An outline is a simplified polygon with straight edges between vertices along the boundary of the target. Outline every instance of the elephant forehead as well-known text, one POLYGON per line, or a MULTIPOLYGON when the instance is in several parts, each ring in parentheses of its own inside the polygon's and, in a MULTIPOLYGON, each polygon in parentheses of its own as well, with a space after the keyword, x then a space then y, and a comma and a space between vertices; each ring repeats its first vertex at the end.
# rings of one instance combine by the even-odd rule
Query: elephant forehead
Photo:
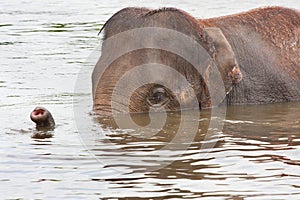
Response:
POLYGON ((173 92, 184 89, 188 88, 192 88, 192 85, 187 80, 185 76, 173 68, 165 65, 154 63, 144 64, 134 68, 126 72, 117 82, 114 89, 114 93, 122 94, 128 96, 136 90, 144 85, 151 84, 156 84, 161 85, 167 88, 173 92))

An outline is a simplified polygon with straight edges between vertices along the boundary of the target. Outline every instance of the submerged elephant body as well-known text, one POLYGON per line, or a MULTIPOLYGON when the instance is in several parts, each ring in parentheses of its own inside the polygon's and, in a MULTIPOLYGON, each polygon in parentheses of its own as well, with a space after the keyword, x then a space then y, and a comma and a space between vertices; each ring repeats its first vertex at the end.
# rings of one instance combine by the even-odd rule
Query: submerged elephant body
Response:
MULTIPOLYGON (((104 33, 104 40, 112 40, 124 32, 149 27, 164 28, 179 32, 191 38, 203 47, 207 55, 199 51, 196 66, 181 56, 165 49, 148 48, 157 45, 172 47, 172 38, 169 34, 156 39, 141 37, 137 42, 128 36, 124 38, 116 44, 102 46, 102 54, 93 73, 93 87, 94 109, 96 113, 109 116, 113 112, 128 112, 132 113, 147 112, 156 107, 162 106, 167 111, 179 110, 183 107, 189 109, 192 102, 189 87, 194 92, 198 105, 202 109, 213 106, 212 97, 224 90, 226 94, 223 98, 230 104, 257 104, 300 100, 300 15, 298 11, 279 7, 269 7, 229 16, 202 20, 197 20, 183 11, 173 8, 167 8, 155 10, 151 10, 144 8, 125 8, 111 17, 103 27, 104 33), (121 89, 115 89, 121 79, 137 66, 144 65, 142 70, 135 74, 134 78, 141 76, 138 80, 123 82, 121 89), (138 48, 119 56, 106 66, 104 61, 110 59, 118 49, 132 46, 133 42, 146 48, 138 48), (223 83, 223 88, 212 86, 216 83, 209 78, 212 74, 210 61, 216 65, 223 83), (139 86, 129 91, 131 98, 126 98, 126 84, 139 86), (171 73, 169 77, 165 74, 173 71, 162 68, 167 65, 179 73, 178 77, 171 73), (184 87, 178 80, 183 77, 188 82, 184 87), (143 79, 149 80, 148 84, 140 85, 143 79), (156 68, 148 64, 155 63, 156 68)), ((194 54, 195 49, 190 49, 183 43, 180 49, 188 54, 194 54)))

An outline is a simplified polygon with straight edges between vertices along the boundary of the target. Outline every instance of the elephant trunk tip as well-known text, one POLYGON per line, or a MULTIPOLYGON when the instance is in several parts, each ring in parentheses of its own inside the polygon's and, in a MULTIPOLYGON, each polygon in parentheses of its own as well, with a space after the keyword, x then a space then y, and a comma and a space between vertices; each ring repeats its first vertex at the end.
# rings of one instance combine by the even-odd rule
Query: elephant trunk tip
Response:
POLYGON ((37 129, 44 128, 49 129, 53 129, 55 126, 55 122, 53 118, 51 113, 46 108, 38 106, 31 112, 30 117, 33 122, 37 124, 36 125, 37 129))

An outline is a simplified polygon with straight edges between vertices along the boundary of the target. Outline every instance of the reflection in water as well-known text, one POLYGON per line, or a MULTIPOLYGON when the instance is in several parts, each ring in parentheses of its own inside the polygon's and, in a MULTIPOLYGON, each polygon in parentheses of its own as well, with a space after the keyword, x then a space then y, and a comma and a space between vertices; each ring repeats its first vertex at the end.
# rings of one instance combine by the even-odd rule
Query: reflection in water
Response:
MULTIPOLYGON (((275 151, 295 150, 294 146, 298 146, 300 141, 299 103, 291 103, 289 104, 278 104, 262 106, 232 106, 227 108, 227 116, 225 125, 223 129, 223 133, 217 133, 209 138, 205 137, 210 121, 210 111, 208 110, 201 112, 200 121, 192 112, 184 114, 190 115, 190 119, 199 121, 199 130, 196 135, 189 136, 189 130, 176 141, 174 149, 168 149, 168 151, 160 151, 166 145, 172 142, 177 133, 180 120, 180 113, 168 113, 168 118, 166 123, 162 130, 150 134, 136 130, 119 130, 114 120, 106 118, 97 118, 98 122, 106 129, 111 129, 115 131, 109 133, 104 140, 96 141, 100 145, 95 144, 92 150, 105 167, 114 168, 123 168, 130 169, 129 174, 146 171, 147 177, 163 179, 175 178, 177 179, 200 180, 218 180, 234 178, 249 179, 271 178, 274 176, 249 174, 242 172, 226 171, 226 159, 230 159, 236 157, 242 158, 254 163, 269 163, 275 161, 290 165, 299 165, 300 160, 279 155, 276 155, 275 151), (213 143, 212 149, 204 149, 200 147, 204 143, 213 143), (221 153, 225 162, 216 163, 217 158, 221 153), (186 142, 187 138, 191 139, 186 146, 179 146, 186 142), (105 147, 113 145, 115 149, 106 149, 105 147), (146 152, 154 152, 159 151, 159 154, 149 154, 146 152), (207 155, 207 151, 212 152, 207 155), (204 170, 208 168, 210 172, 204 170)), ((148 115, 130 115, 136 123, 146 125, 149 121, 148 115)), ((283 174, 277 174, 275 177, 281 176, 283 174)), ((236 165, 235 162, 229 165, 236 165)))
MULTIPOLYGON (((158 127, 155 123, 150 123, 150 119, 148 114, 133 114, 129 116, 135 123, 139 125, 137 128, 120 129, 116 122, 118 120, 118 124, 122 124, 122 120, 128 121, 128 116, 124 115, 115 116, 119 118, 118 119, 98 117, 96 120, 107 130, 106 138, 102 140, 95 140, 96 142, 91 150, 97 158, 106 164, 110 167, 118 167, 123 166, 132 167, 133 171, 142 171, 147 172, 163 168, 171 163, 185 153, 192 143, 198 145, 197 149, 201 150, 201 144, 207 136, 206 134, 210 123, 210 111, 201 112, 201 121, 193 113, 199 113, 197 112, 191 112, 183 111, 180 113, 175 113, 171 112, 167 114, 166 120, 163 127, 158 127), (105 163, 105 158, 109 157, 110 160, 112 156, 121 157, 115 160, 119 162, 109 163, 105 163), (184 127, 180 127, 184 117, 187 122, 184 127), (113 146, 114 150, 107 151, 109 150, 104 148, 113 146), (107 131, 109 129, 113 130, 113 132, 107 131), (98 143, 100 143, 100 148, 98 147, 98 143), (131 160, 134 164, 131 166, 131 160), (147 126, 151 124, 152 127, 147 126), (194 128, 196 123, 196 129, 194 128)), ((155 121, 159 121, 161 117, 165 119, 164 113, 152 113, 151 118, 155 121)))
MULTIPOLYGON (((96 141, 90 150, 94 153, 96 158, 102 163, 104 168, 113 169, 122 173, 121 177, 112 177, 105 179, 117 188, 142 188, 146 179, 154 192, 158 188, 165 188, 165 198, 189 196, 215 197, 234 192, 241 195, 229 195, 227 199, 242 199, 253 196, 258 193, 266 198, 273 195, 285 196, 284 189, 295 195, 300 194, 296 189, 300 186, 297 182, 300 176, 295 167, 299 167, 300 161, 297 155, 300 138, 299 103, 290 103, 286 104, 276 104, 260 106, 231 106, 227 108, 227 115, 222 133, 216 132, 208 138, 206 135, 210 122, 217 119, 211 118, 210 110, 203 110, 199 119, 192 111, 185 113, 168 113, 167 121, 162 130, 150 132, 142 132, 138 130, 128 130, 120 129, 112 118, 96 118, 106 132, 106 137, 96 141), (174 149, 161 150, 167 145, 171 143, 176 136, 182 114, 189 115, 191 121, 196 120, 199 128, 196 135, 190 135, 189 131, 177 138, 174 149), (264 183, 277 180, 277 184, 272 185, 279 191, 270 188, 266 189, 264 183), (201 148, 204 143, 211 143, 213 148, 201 148), (179 146, 188 140, 187 145, 179 146), (150 180, 160 180, 155 183, 150 180), (190 185, 200 184, 195 187, 190 185), (239 184, 235 185, 237 179, 239 184)), ((149 122, 149 116, 145 114, 138 114, 130 116, 137 124, 146 126, 149 122)), ((146 191, 142 191, 146 196, 146 191)))
MULTIPOLYGON (((181 198, 188 197, 192 198, 203 197, 211 198, 224 197, 231 199, 241 199, 258 196, 264 199, 269 199, 275 197, 281 198, 289 194, 295 196, 300 195, 299 188, 299 144, 300 140, 299 103, 287 103, 258 106, 233 106, 227 107, 227 114, 222 133, 216 132, 208 138, 206 134, 210 123, 218 119, 211 118, 210 110, 202 110, 200 118, 194 115, 192 111, 186 113, 168 113, 167 122, 161 131, 145 132, 138 130, 129 130, 119 129, 114 120, 110 118, 97 117, 96 121, 101 124, 106 136, 102 139, 95 141, 90 150, 103 166, 104 169, 113 169, 119 176, 109 176, 104 179, 93 179, 100 182, 109 182, 111 191, 136 191, 144 197, 155 197, 159 198, 162 193, 164 198, 181 198), (188 131, 173 145, 180 145, 170 151, 160 151, 167 145, 172 142, 177 133, 181 114, 187 114, 191 121, 198 121, 199 130, 196 135, 190 135, 188 131), (211 143, 213 148, 205 149, 200 146, 206 143, 211 143), (188 144, 184 146, 179 146, 187 140, 188 144), (147 192, 150 187, 151 195, 147 192)), ((136 123, 144 126, 149 123, 149 116, 146 114, 130 115, 136 123)), ((137 197, 131 199, 143 199, 137 197)))
POLYGON ((228 110, 227 124, 224 132, 232 137, 237 137, 259 141, 265 144, 278 145, 282 144, 295 145, 299 144, 300 125, 299 116, 300 110, 299 103, 285 103, 281 104, 276 104, 260 106, 245 106, 229 107, 228 110))
POLYGON ((52 132, 48 130, 46 131, 37 131, 33 133, 31 137, 35 139, 41 139, 52 138, 54 136, 53 132, 52 132))

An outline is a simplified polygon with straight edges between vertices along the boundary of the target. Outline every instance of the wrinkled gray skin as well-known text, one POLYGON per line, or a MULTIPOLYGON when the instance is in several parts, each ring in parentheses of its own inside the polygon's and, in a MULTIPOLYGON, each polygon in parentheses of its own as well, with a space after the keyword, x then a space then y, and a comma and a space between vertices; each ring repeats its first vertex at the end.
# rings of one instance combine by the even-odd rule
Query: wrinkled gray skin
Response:
POLYGON ((222 31, 233 50, 240 68, 243 75, 242 81, 234 86, 231 91, 227 96, 227 104, 261 104, 281 102, 300 101, 300 15, 299 11, 287 8, 279 7, 265 7, 238 14, 198 21, 206 27, 218 27, 222 31))
MULTIPOLYGON (((171 29, 182 33, 194 39, 205 49, 218 68, 227 94, 224 98, 228 104, 256 104, 280 102, 295 101, 300 100, 300 27, 300 13, 294 10, 278 7, 268 7, 234 15, 202 20, 197 20, 185 12, 174 8, 166 8, 155 10, 151 10, 144 8, 126 8, 113 15, 102 28, 104 35, 104 41, 119 33, 137 28, 150 27, 161 27, 171 29)), ((124 112, 122 95, 117 99, 113 99, 116 106, 112 108, 112 94, 118 80, 128 71, 137 66, 150 61, 170 66, 183 75, 193 88, 201 109, 212 107, 210 93, 218 93, 221 88, 213 88, 214 91, 208 91, 207 84, 211 85, 215 82, 207 82, 207 79, 198 73, 191 64, 178 56, 161 50, 145 49, 132 52, 122 56, 113 62, 109 67, 101 65, 102 61, 114 53, 121 46, 129 45, 130 40, 125 40, 123 44, 117 44, 113 46, 102 46, 102 54, 93 73, 93 96, 95 112, 101 115, 111 115, 112 111, 124 112)), ((129 101, 129 113, 136 113, 148 112, 151 105, 163 105, 166 111, 180 110, 176 96, 181 96, 188 105, 189 98, 185 93, 185 89, 178 87, 175 95, 164 86, 166 82, 176 85, 176 77, 170 77, 159 84, 151 84, 138 88, 133 94, 129 101)), ((155 74, 149 74, 155 81, 155 76, 162 76, 159 72, 155 74)), ((168 41, 168 35, 163 39, 151 42, 158 42, 168 41)), ((199 60, 199 66, 206 62, 199 60)), ((148 40, 138 41, 147 44, 148 40)))
POLYGON ((55 122, 51 114, 46 108, 38 106, 31 112, 30 117, 32 121, 36 123, 36 126, 37 130, 50 130, 54 129, 55 125, 55 122))

